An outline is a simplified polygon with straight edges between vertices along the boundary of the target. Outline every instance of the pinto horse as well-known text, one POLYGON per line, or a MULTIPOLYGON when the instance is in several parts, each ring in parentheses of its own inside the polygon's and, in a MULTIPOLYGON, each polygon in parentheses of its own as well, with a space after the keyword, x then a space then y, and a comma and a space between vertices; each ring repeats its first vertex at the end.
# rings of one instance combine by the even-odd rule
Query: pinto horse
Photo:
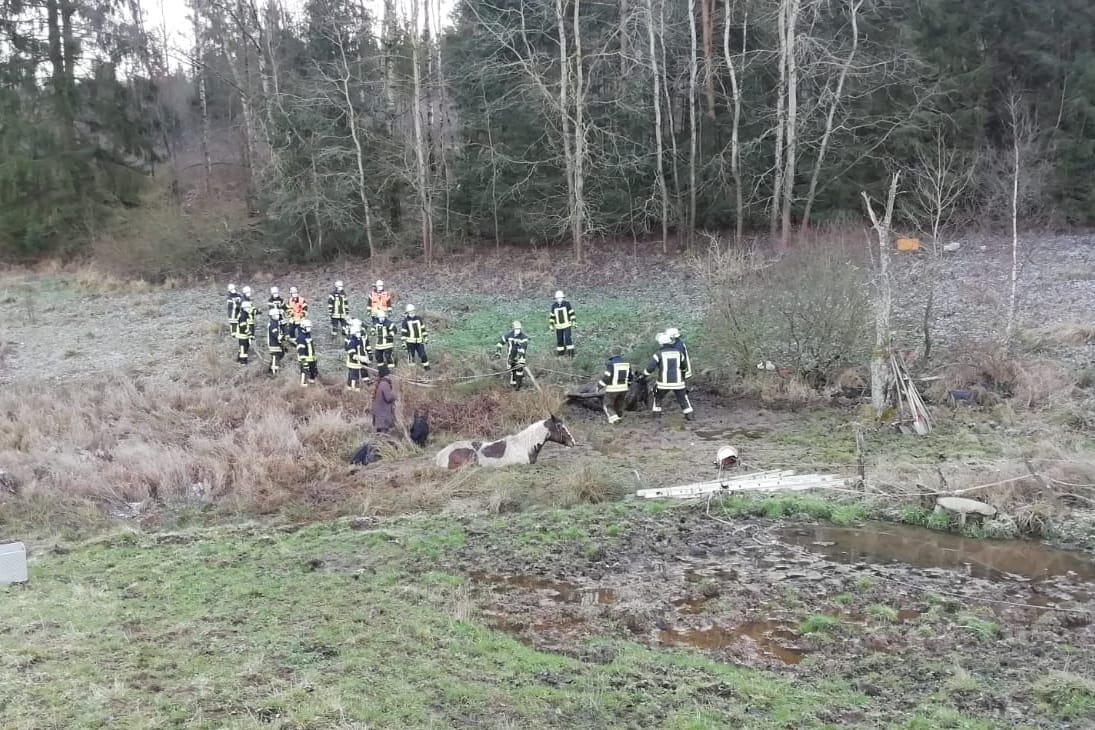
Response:
POLYGON ((552 415, 548 418, 534 423, 518 433, 509 435, 499 440, 490 442, 460 441, 443 448, 435 458, 435 463, 442 468, 453 469, 469 464, 479 464, 485 466, 505 466, 517 464, 535 464, 539 453, 546 442, 554 442, 566 447, 574 446, 576 442, 569 430, 561 420, 552 415))

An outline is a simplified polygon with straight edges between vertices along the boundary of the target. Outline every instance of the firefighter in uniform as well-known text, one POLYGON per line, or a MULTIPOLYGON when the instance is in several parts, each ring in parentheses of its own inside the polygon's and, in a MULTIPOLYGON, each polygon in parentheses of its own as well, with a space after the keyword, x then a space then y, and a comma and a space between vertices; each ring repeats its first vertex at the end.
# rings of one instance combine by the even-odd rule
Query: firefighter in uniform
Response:
POLYGON ((268 352, 270 356, 270 375, 277 375, 281 367, 281 362, 285 354, 284 343, 284 335, 281 320, 281 311, 275 306, 271 306, 268 312, 268 328, 267 332, 268 352))
POLYGON ((688 367, 685 356, 674 347, 668 334, 660 332, 656 338, 659 348, 654 354, 644 370, 644 375, 649 376, 657 372, 657 390, 652 399, 653 405, 652 410, 655 415, 660 414, 662 410, 658 402, 660 397, 667 396, 668 392, 672 392, 687 420, 693 420, 693 409, 685 390, 685 373, 688 367))
POLYGON ((345 337, 347 333, 346 329, 349 306, 347 296, 344 291, 343 282, 339 280, 334 282, 334 289, 329 295, 327 303, 327 309, 331 325, 331 336, 336 337, 340 335, 345 337))
POLYGON ((390 292, 386 290, 383 280, 377 280, 368 298, 368 309, 372 324, 376 325, 379 320, 379 313, 383 311, 386 315, 390 313, 392 305, 392 296, 390 292))
POLYGON ((394 355, 397 334, 395 325, 387 320, 387 311, 381 309, 376 312, 376 322, 372 328, 373 341, 372 345, 373 355, 378 366, 386 363, 390 369, 396 366, 394 355))
POLYGON ((358 319, 351 319, 348 325, 348 334, 344 347, 346 356, 347 376, 347 389, 358 391, 363 378, 366 384, 371 382, 367 371, 363 374, 365 367, 371 364, 368 352, 368 337, 362 333, 362 322, 358 319))
POLYGON ((227 319, 231 336, 235 340, 242 300, 242 297, 238 291, 235 284, 229 283, 227 290, 227 319))
POLYGON ((575 353, 572 336, 575 319, 574 311, 570 303, 565 300, 563 290, 555 291, 555 300, 551 307, 549 314, 549 328, 555 332, 556 338, 556 356, 568 355, 573 357, 575 353))
POLYGON ((315 383, 318 377, 318 369, 316 352, 312 334, 312 322, 307 319, 302 319, 297 326, 296 346, 298 362, 300 369, 300 382, 302 387, 315 383))
POLYGON ((308 305, 304 297, 299 294, 297 287, 290 287, 289 292, 290 295, 286 305, 288 314, 288 334, 291 340, 296 341, 298 338, 298 329, 301 322, 307 318, 308 305))
POLYGON ((525 367, 527 360, 527 351, 529 340, 528 336, 523 332, 521 322, 513 321, 511 330, 503 335, 496 347, 495 358, 499 356, 504 348, 507 352, 507 357, 510 373, 510 383, 516 391, 521 389, 525 372, 525 367))
POLYGON ((253 305, 250 300, 243 300, 240 306, 235 335, 238 347, 237 362, 241 364, 248 364, 250 347, 253 337, 255 318, 254 320, 253 305))
POLYGON ((674 327, 666 329, 666 334, 670 339, 672 346, 682 355, 684 366, 684 377, 686 381, 691 378, 693 373, 690 359, 685 342, 681 338, 679 329, 674 327))
POLYGON ((425 346, 428 341, 428 334, 423 320, 415 314, 415 307, 412 303, 405 306, 405 316, 400 327, 400 334, 408 355, 408 360, 412 365, 416 360, 416 356, 420 361, 424 371, 428 371, 430 366, 425 346))
POLYGON ((287 320, 287 306, 284 298, 280 295, 278 287, 272 286, 269 291, 270 293, 267 304, 267 310, 272 309, 277 309, 279 314, 279 324, 284 333, 287 320))
POLYGON ((252 290, 250 286, 245 285, 241 291, 241 296, 243 301, 252 302, 252 290))
POLYGON ((623 360, 621 347, 616 346, 611 351, 610 356, 606 362, 604 374, 598 382, 598 386, 604 390, 603 409, 610 425, 619 422, 624 411, 629 388, 631 372, 629 363, 623 360))

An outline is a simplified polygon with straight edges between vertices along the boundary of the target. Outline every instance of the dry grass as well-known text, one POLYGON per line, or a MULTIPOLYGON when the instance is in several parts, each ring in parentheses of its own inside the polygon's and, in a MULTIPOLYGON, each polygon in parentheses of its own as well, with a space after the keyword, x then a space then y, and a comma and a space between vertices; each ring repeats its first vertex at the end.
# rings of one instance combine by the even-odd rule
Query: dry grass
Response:
POLYGON ((972 349, 960 355, 942 371, 940 380, 934 382, 928 393, 935 402, 945 402, 950 391, 957 389, 982 389, 986 392, 1009 400, 1015 408, 1030 409, 1066 404, 1071 398, 1078 381, 1077 376, 1068 372, 1061 364, 1047 359, 1033 359, 1011 356, 999 347, 987 346, 972 349))
POLYGON ((1025 338, 1036 345, 1060 344, 1071 345, 1083 345, 1095 342, 1095 325, 1081 322, 1064 322, 1048 327, 1036 329, 1025 333, 1025 338))

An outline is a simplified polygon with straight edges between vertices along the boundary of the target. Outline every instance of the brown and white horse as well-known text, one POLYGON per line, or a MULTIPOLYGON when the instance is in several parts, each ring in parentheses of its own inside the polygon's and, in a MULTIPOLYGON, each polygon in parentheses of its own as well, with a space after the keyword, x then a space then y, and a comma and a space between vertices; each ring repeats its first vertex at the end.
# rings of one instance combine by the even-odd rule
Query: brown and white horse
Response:
POLYGON ((532 424, 520 432, 492 442, 460 441, 446 447, 437 454, 434 462, 440 467, 454 469, 469 464, 497 467, 519 464, 535 464, 542 448, 546 442, 554 442, 566 447, 574 446, 576 442, 569 430, 561 420, 553 416, 532 424))

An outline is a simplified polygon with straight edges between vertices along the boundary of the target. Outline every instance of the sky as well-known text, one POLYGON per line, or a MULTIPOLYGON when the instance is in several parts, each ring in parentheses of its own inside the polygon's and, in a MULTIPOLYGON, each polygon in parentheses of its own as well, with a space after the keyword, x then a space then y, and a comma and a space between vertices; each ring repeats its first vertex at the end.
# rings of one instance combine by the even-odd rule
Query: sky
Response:
MULTIPOLYGON (((166 28, 170 48, 189 50, 193 45, 192 23, 189 18, 191 12, 185 0, 149 0, 146 4, 148 11, 147 22, 158 30, 166 28)), ((365 6, 378 18, 383 15, 383 0, 364 0, 365 6)), ((459 0, 431 0, 435 3, 439 1, 443 16, 447 19, 459 0)), ((283 5, 291 10, 303 6, 303 0, 281 0, 283 5)), ((172 67, 184 60, 176 54, 172 54, 172 67)), ((397 0, 397 5, 401 5, 407 0, 397 0)))

